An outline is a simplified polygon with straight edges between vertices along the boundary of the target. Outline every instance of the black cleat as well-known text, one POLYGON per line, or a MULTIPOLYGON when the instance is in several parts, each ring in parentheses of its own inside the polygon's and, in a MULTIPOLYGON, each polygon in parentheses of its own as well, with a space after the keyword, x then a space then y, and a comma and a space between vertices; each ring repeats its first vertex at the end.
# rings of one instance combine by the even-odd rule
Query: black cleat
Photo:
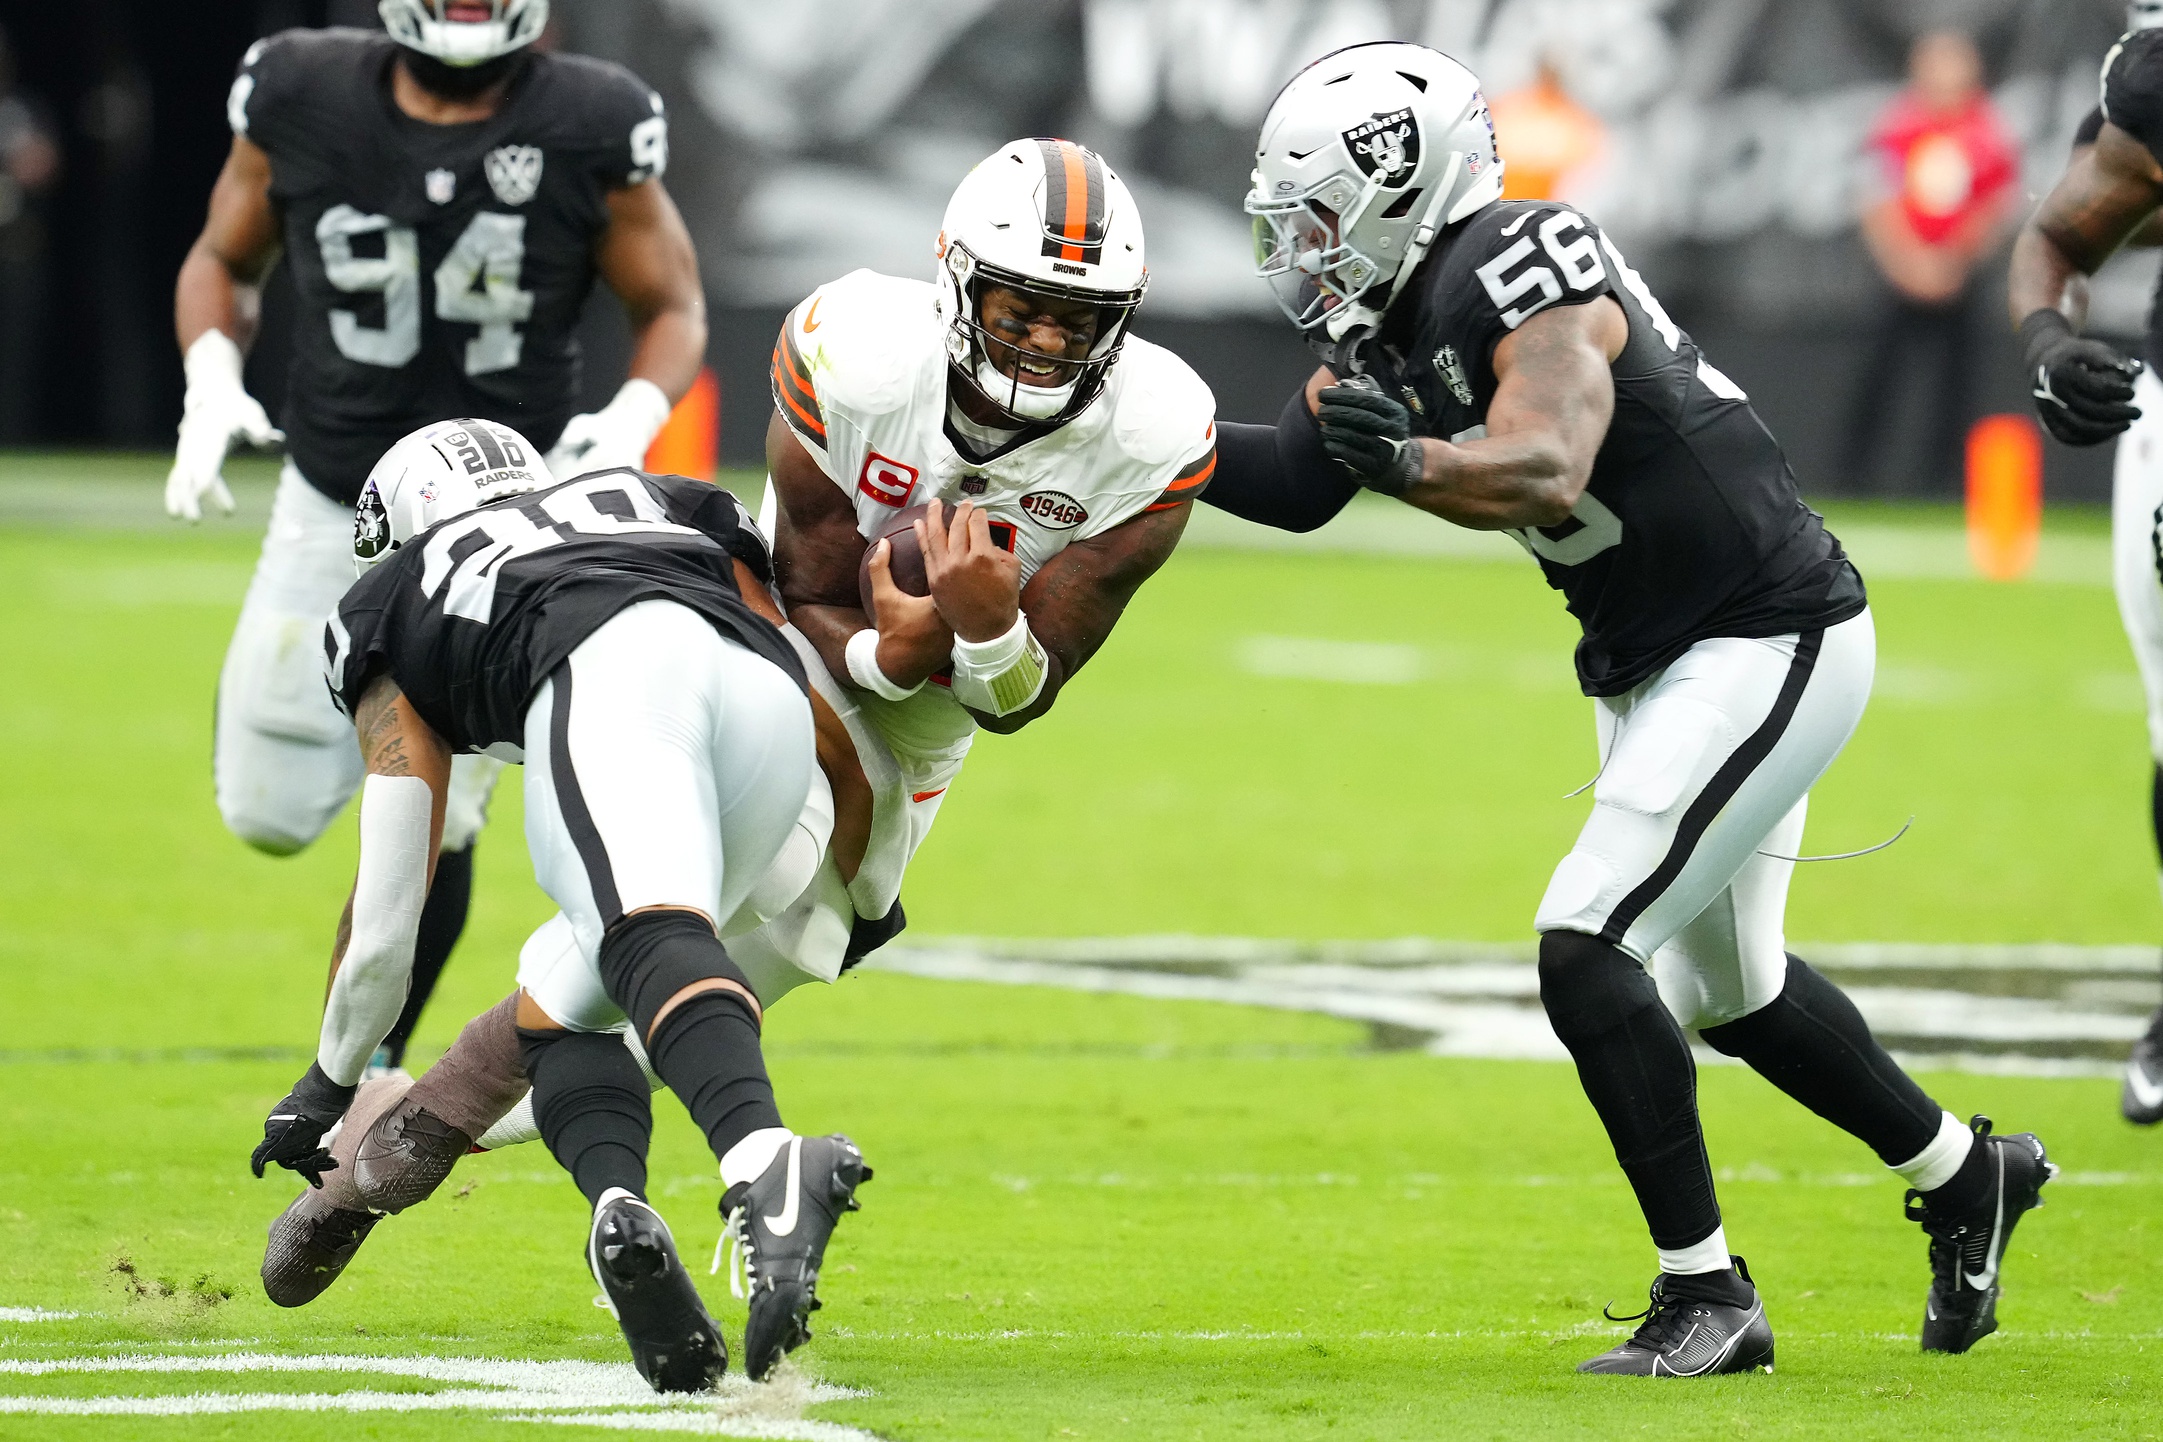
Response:
POLYGON ((727 1369, 726 1346, 681 1262, 665 1222, 651 1206, 618 1187, 605 1192, 595 1210, 586 1257, 607 1304, 622 1330, 638 1371, 657 1392, 699 1393, 714 1388, 727 1369))
POLYGON ((446 1180, 457 1161, 471 1150, 472 1139, 411 1100, 401 1102, 380 1116, 360 1139, 354 1161, 354 1183, 364 1203, 374 1211, 392 1215, 424 1201, 446 1180))
POLYGON ((2020 1216, 2041 1204, 2040 1187, 2058 1173, 2038 1139, 2032 1133, 1992 1136, 1990 1118, 1978 1115, 1970 1122, 1976 1135, 1990 1151, 1991 1186, 1983 1203, 1967 1213, 1938 1215, 1923 1193, 1910 1189, 1906 1196, 1907 1216, 1921 1225, 1928 1236, 1932 1277, 1920 1343, 1924 1351, 1962 1353, 1996 1329, 1995 1305, 2000 1293, 1999 1272, 2004 1252, 2020 1216))
POLYGON ((267 1297, 281 1307, 300 1307, 315 1299, 339 1277, 379 1218, 369 1212, 330 1206, 324 1199, 324 1192, 313 1187, 304 1189, 294 1202, 271 1223, 260 1275, 267 1297))
POLYGON ((810 1339, 809 1313, 820 1308, 816 1288, 824 1251, 842 1212, 860 1209, 853 1193, 874 1175, 850 1138, 837 1134, 820 1137, 790 1137, 758 1178, 731 1186, 720 1201, 729 1240, 741 1258, 741 1276, 731 1263, 731 1293, 748 1301, 744 1365, 753 1380, 765 1380, 787 1353, 810 1339))
POLYGON ((1774 1338, 1743 1259, 1734 1256, 1732 1272, 1689 1276, 1661 1273, 1651 1285, 1647 1311, 1610 1320, 1642 1320, 1635 1334, 1620 1346, 1578 1364, 1579 1373, 1668 1377, 1693 1377, 1760 1370, 1773 1371, 1774 1338))
POLYGON ((2127 1065, 2121 1097, 2121 1112, 2129 1122, 2145 1126, 2163 1121, 2163 1009, 2159 1009, 2151 1020, 2147 1032, 2135 1044, 2127 1065))

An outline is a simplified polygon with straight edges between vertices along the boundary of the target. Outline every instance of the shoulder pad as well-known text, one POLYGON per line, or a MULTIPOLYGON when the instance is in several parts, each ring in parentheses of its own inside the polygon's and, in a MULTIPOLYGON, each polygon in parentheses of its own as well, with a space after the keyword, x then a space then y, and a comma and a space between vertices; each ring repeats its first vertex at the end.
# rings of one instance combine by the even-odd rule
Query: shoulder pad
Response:
POLYGON ((1124 453, 1148 465, 1175 465, 1192 459, 1205 448, 1213 427, 1215 408, 1212 391, 1184 360, 1169 350, 1131 335, 1124 343, 1116 368, 1112 425, 1114 439, 1124 453))
POLYGON ((2108 54, 2103 64, 2100 91, 2100 108, 2104 117, 2142 142, 2154 155, 2163 156, 2163 30, 2136 31, 2121 38, 2108 54))
POLYGON ((1493 203, 1468 221, 1427 283, 1429 303, 1482 332, 1498 321, 1505 330, 1513 330, 1549 306, 1585 303, 1613 289, 1600 248, 1598 227, 1578 209, 1556 201, 1530 200, 1493 203))
POLYGON ((384 34, 345 27, 317 29, 298 26, 255 41, 244 54, 227 100, 227 122, 234 133, 254 137, 254 130, 267 119, 275 129, 278 109, 321 94, 324 80, 343 80, 368 67, 367 51, 393 44, 384 34))
POLYGON ((913 395, 917 376, 929 355, 942 354, 932 285, 860 269, 818 289, 791 314, 788 322, 822 404, 862 414, 882 414, 900 408, 913 395))

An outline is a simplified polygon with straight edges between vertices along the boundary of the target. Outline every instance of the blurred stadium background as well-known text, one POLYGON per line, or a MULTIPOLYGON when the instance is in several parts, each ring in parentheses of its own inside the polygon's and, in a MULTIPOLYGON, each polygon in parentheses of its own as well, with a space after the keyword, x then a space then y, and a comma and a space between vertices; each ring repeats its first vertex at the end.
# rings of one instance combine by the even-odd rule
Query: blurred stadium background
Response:
MULTIPOLYGON (((1596 213, 1679 320, 1753 396, 1813 495, 1953 496, 1959 460, 1933 438, 1923 377, 1886 397, 1893 418, 1859 459, 1848 454, 1849 417, 1892 298, 1860 239, 1856 218, 1880 183, 1866 137, 1900 86, 1911 39, 1937 26, 1976 37, 1991 101, 2020 154, 2019 197, 2039 194, 2062 165, 2074 126, 2094 102, 2099 61, 2124 21, 2119 0, 797 0, 557 0, 553 44, 625 61, 667 95, 675 127, 670 187, 692 220, 709 286, 725 460, 755 463, 766 409, 765 358, 781 312, 812 287, 857 265, 921 274, 947 192, 969 163, 1014 134, 1061 133, 1100 148, 1137 187, 1150 233, 1153 285, 1141 329, 1185 353, 1215 386, 1224 416, 1270 420, 1308 359, 1248 271, 1249 240, 1240 207, 1257 122, 1278 84, 1311 56, 1362 38, 1419 38, 1462 57, 1483 74, 1491 98, 1535 96, 1544 61, 1569 109, 1577 163, 1559 163, 1520 125, 1512 165, 1596 213)), ((76 5, 5 7, 0 121, 0 445, 165 446, 180 409, 180 373, 169 321, 171 283, 226 145, 222 100, 235 60, 253 37, 293 24, 375 24, 369 0, 231 0, 215 6, 91 0, 76 5)), ((2022 408, 2002 298, 2003 245, 1991 246, 1964 293, 1966 413, 2022 408)), ((2095 328, 2129 337, 2141 328, 2156 265, 2153 251, 2117 261, 2098 293, 2095 328)), ((2050 444, 2045 465, 2052 500, 2098 501, 2108 493, 2108 449, 2076 453, 2050 444)), ((595 395, 613 390, 624 339, 613 305, 599 296, 589 326, 595 395)), ((274 409, 283 369, 276 288, 250 384, 274 409)))

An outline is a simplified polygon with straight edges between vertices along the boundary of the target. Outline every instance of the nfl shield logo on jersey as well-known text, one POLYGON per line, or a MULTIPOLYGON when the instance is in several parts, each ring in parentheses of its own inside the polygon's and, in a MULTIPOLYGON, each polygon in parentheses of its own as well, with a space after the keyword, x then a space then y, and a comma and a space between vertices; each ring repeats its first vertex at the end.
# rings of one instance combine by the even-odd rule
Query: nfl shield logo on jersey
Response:
POLYGON ((447 204, 454 198, 456 187, 456 174, 449 170, 440 168, 428 171, 424 178, 425 194, 430 202, 437 205, 447 204))
POLYGON ((1409 180, 1417 166, 1420 154, 1420 136, 1416 117, 1407 108, 1371 116, 1369 120, 1342 133, 1343 140, 1361 171, 1385 187, 1400 186, 1409 180))
POLYGON ((531 146, 503 146, 485 156, 484 169, 491 188, 504 205, 516 207, 529 201, 537 190, 543 167, 543 151, 531 146))

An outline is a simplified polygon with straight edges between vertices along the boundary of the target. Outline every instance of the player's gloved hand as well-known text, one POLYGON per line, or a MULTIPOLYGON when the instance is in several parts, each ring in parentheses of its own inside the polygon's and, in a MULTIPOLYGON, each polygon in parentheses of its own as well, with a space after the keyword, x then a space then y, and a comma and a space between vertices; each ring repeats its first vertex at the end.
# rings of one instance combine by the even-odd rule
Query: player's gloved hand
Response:
POLYGON ((264 1139, 250 1157, 254 1176, 262 1178, 267 1163, 274 1162, 306 1177, 311 1187, 322 1187, 321 1175, 339 1165, 321 1145, 322 1137, 344 1114, 358 1088, 333 1082, 313 1061, 292 1091, 272 1109, 265 1122, 264 1139))
POLYGON ((642 468, 646 452, 672 410, 666 394, 651 381, 635 378, 626 381, 612 400, 599 411, 572 416, 545 461, 552 476, 559 481, 600 470, 622 467, 642 468))
POLYGON ((1399 496, 1422 474, 1423 460, 1418 439, 1411 435, 1411 414, 1401 402, 1383 392, 1370 378, 1361 377, 1322 389, 1316 414, 1324 452, 1346 467, 1362 486, 1386 495, 1399 496))
POLYGON ((242 377, 242 358, 238 346, 219 330, 205 331, 189 348, 183 360, 187 383, 175 459, 167 480, 164 502, 169 515, 192 522, 200 521, 202 497, 208 495, 224 513, 231 514, 236 506, 222 475, 222 464, 235 440, 257 448, 282 447, 285 437, 270 421, 262 406, 246 392, 242 377))
POLYGON ((2040 418, 2052 435, 2066 444, 2087 447, 2122 433, 2141 412, 2131 403, 2142 362, 2124 356, 2105 343, 2075 335, 2067 318, 2055 309, 2044 308, 2028 316, 2020 328, 2025 364, 2040 418))

